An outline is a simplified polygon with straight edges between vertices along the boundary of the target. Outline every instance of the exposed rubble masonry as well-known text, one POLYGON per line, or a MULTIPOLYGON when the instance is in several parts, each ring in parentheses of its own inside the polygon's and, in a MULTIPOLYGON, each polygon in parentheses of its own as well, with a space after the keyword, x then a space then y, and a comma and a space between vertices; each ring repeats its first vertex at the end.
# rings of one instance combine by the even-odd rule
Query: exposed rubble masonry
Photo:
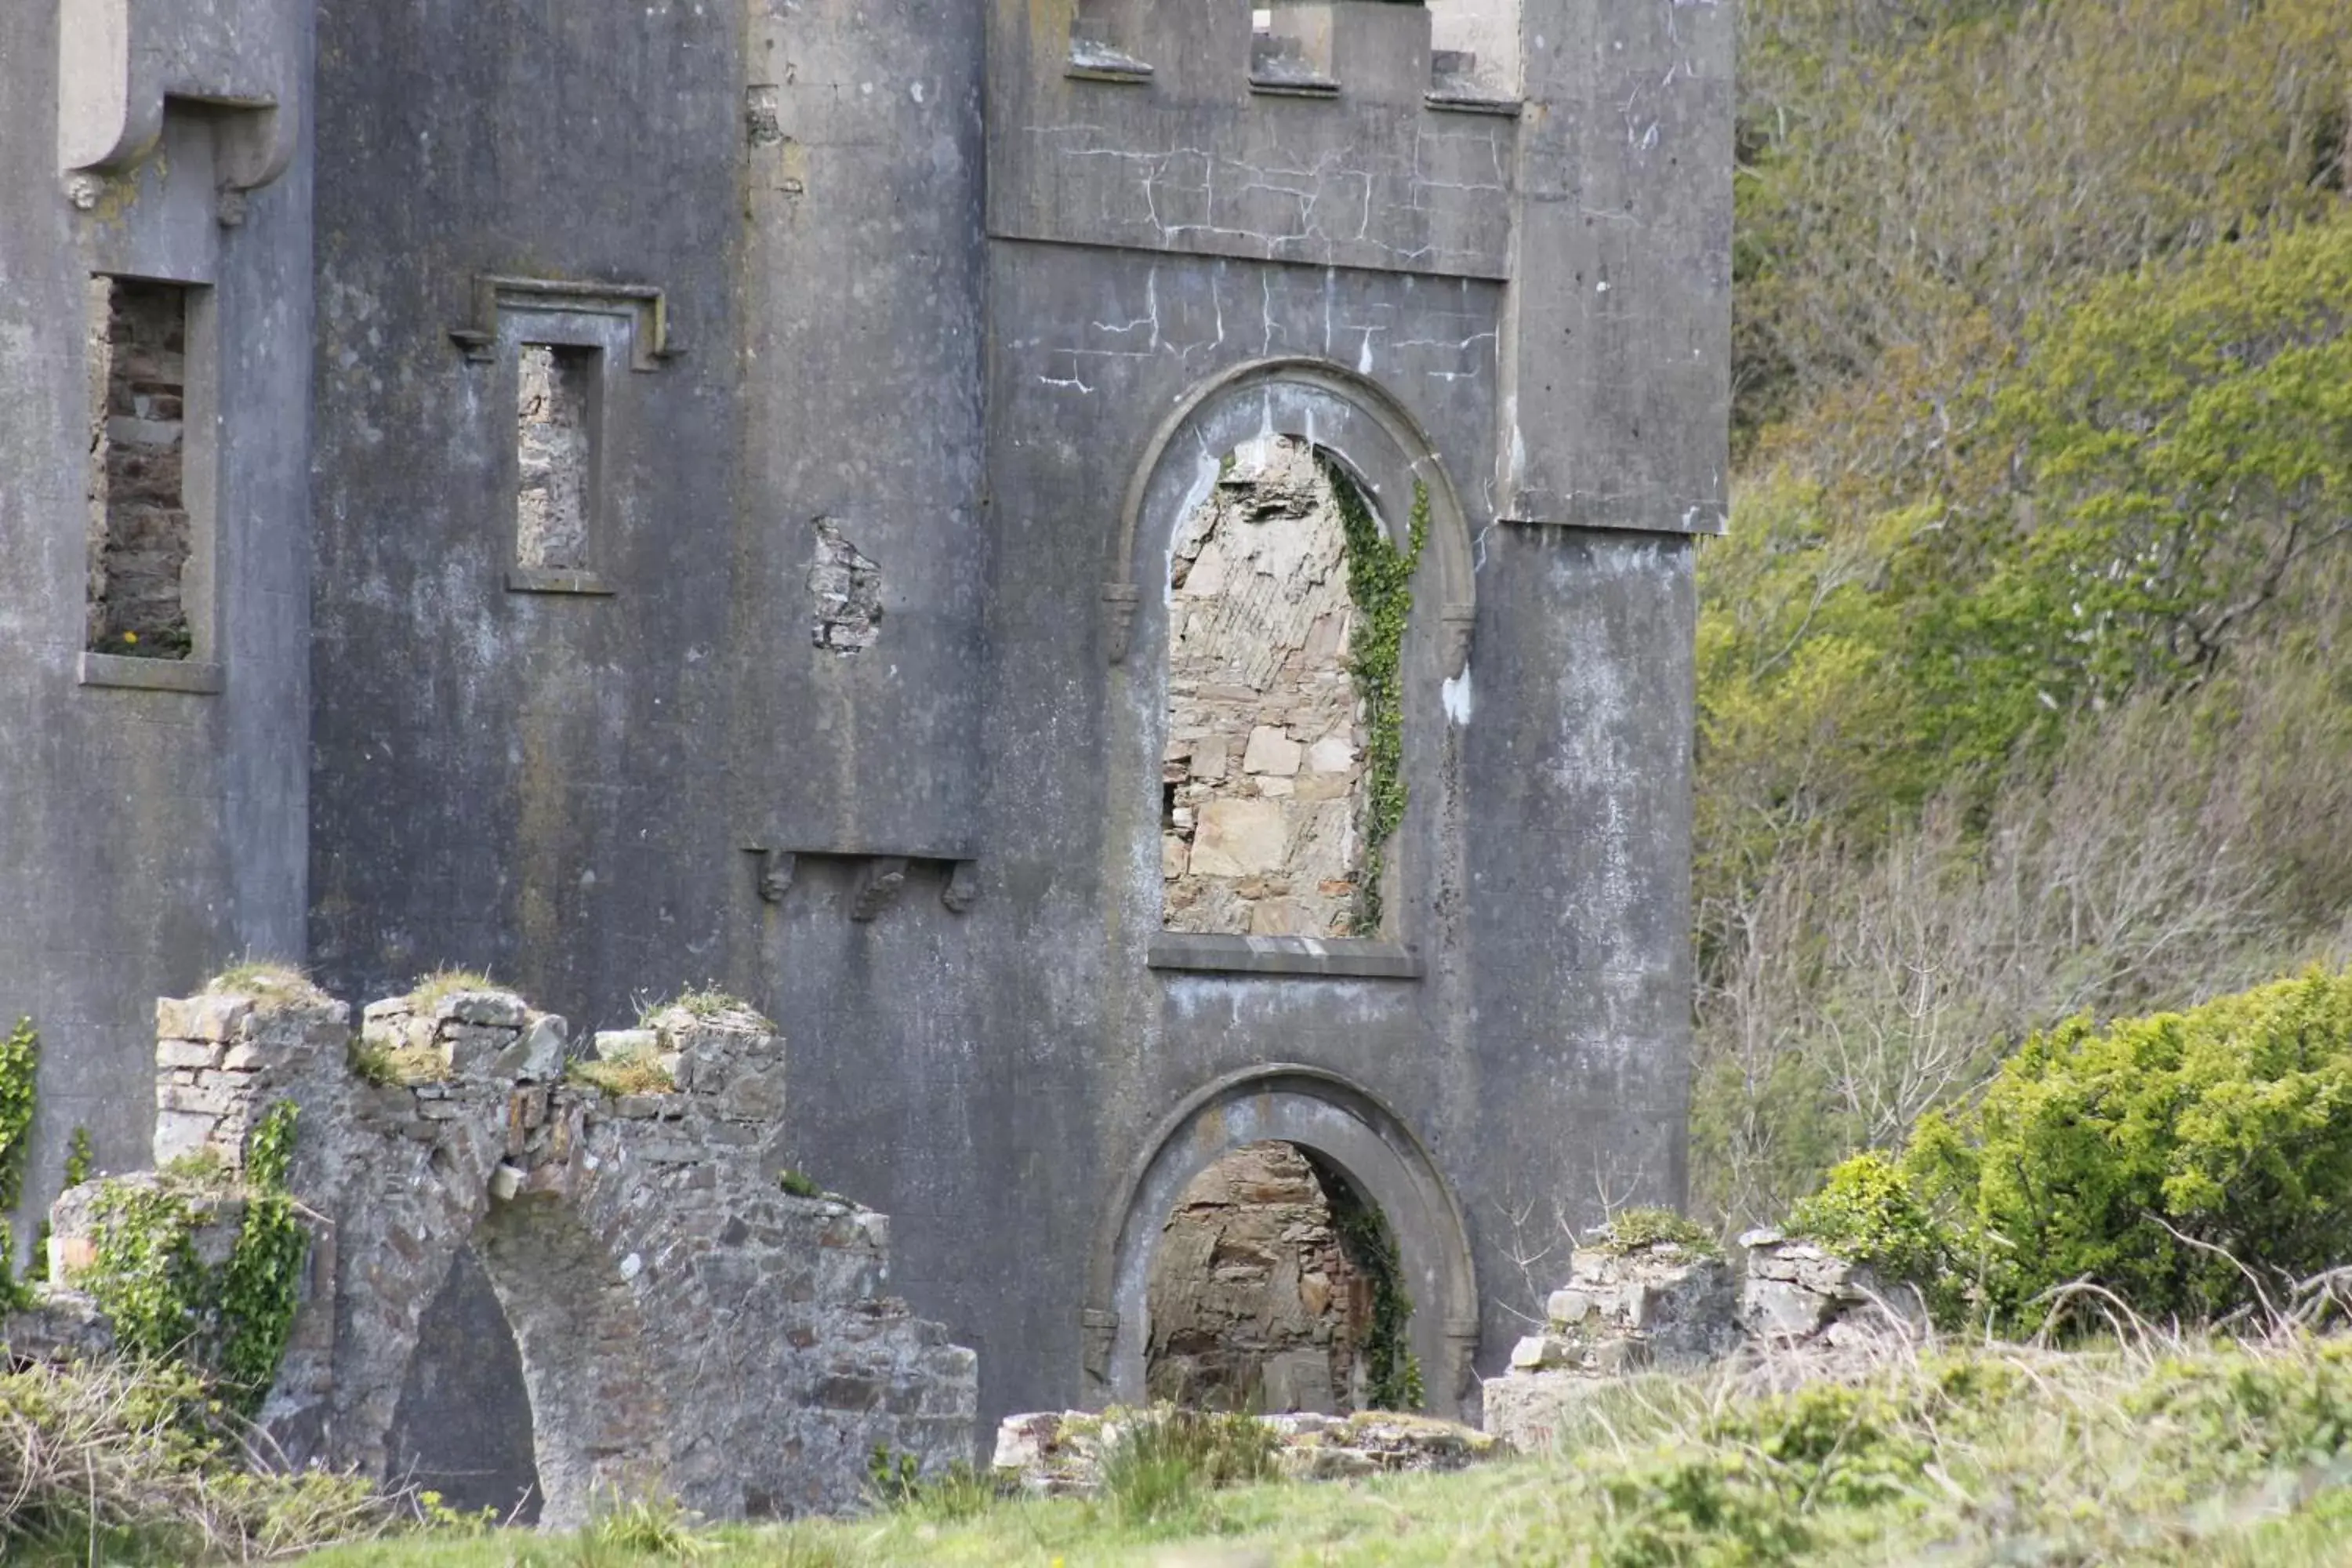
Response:
POLYGON ((89 279, 88 342, 90 391, 87 647, 93 651, 159 658, 185 658, 193 646, 182 582, 192 549, 192 529, 183 485, 187 310, 185 289, 176 285, 100 276, 89 279))
POLYGON ((1195 1177, 1181 1197, 1155 1252, 1148 1290, 1147 1390, 1154 1401, 1226 1410, 1345 1413, 1365 1404, 1360 1352, 1372 1316, 1373 1289, 1344 1251, 1324 1184, 1307 1158, 1288 1143, 1265 1142, 1238 1149, 1195 1177))
POLYGON ((856 549, 833 520, 820 517, 813 521, 816 545, 807 584, 814 606, 811 637, 815 647, 851 655, 876 644, 883 614, 880 567, 856 549))
POLYGON ((588 566, 593 394, 601 358, 597 349, 527 343, 520 345, 518 363, 517 424, 517 564, 527 569, 583 570, 588 566))
MULTIPOLYGON (((264 1109, 289 1100, 300 1111, 289 1187, 310 1227, 309 1278, 260 1424, 289 1463, 350 1467, 378 1478, 448 1468, 431 1452, 394 1453, 390 1443, 410 1370, 438 1320, 429 1310, 469 1248, 511 1327, 528 1398, 536 1483, 548 1525, 578 1525, 599 1490, 675 1492, 688 1506, 720 1518, 845 1510, 859 1505, 876 1447, 914 1456, 929 1474, 970 1455, 978 1392, 974 1356, 885 1293, 888 1218, 835 1196, 802 1196, 782 1187, 785 1064, 781 1038, 755 1014, 664 1011, 639 1030, 597 1035, 593 1049, 652 1092, 609 1093, 579 1081, 564 1023, 501 991, 457 991, 372 1005, 354 1043, 346 1005, 318 995, 215 994, 158 1003, 156 1161, 205 1152, 236 1170, 264 1109)), ((76 1187, 53 1208, 52 1256, 67 1279, 93 1255, 89 1187, 76 1187)))
POLYGON ((1366 742, 1360 701, 1349 660, 1352 622, 1343 522, 1334 489, 1307 442, 1277 437, 1240 448, 1209 497, 1185 522, 1175 544, 1171 578, 1168 736, 1163 762, 1163 926, 1180 932, 1330 937, 1356 934, 1362 858, 1358 822, 1363 805, 1366 742))

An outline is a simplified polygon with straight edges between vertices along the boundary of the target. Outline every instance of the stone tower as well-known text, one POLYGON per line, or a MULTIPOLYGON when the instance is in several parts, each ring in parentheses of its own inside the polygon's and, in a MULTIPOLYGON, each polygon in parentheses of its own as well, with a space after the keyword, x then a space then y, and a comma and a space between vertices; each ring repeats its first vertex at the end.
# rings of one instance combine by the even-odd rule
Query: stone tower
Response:
POLYGON ((482 969, 593 1028, 687 985, 717 984, 779 1019, 790 1044, 793 1162, 895 1215, 897 1289, 981 1352, 983 1415, 1139 1392, 1143 1285, 1169 1205, 1226 1148, 1280 1139, 1343 1173, 1394 1230, 1429 1403, 1458 1410, 1512 1343, 1517 1258, 1608 1201, 1675 1200, 1683 1184, 1694 542, 1726 513, 1732 12, 1710 0, 651 0, 315 7, 306 0, 34 0, 0 15, 0 1013, 35 1017, 47 1051, 29 1205, 46 1204, 74 1125, 123 1166, 146 1147, 149 1005, 245 953, 301 958, 340 995, 379 995, 443 963, 482 969), (1276 468, 1303 499, 1239 493, 1276 468))

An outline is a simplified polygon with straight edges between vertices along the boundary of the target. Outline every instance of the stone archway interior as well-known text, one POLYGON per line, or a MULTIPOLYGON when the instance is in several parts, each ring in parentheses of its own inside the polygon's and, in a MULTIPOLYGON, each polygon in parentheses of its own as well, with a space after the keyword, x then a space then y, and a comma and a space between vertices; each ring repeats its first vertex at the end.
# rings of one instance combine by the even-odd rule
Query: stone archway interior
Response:
POLYGON ((1172 545, 1169 586, 1168 728, 1162 774, 1163 927, 1175 932, 1340 938, 1358 934, 1362 855, 1359 828, 1366 772, 1363 714, 1348 659, 1353 626, 1344 526, 1333 484, 1308 442, 1277 435, 1244 443, 1225 463, 1212 491, 1182 521, 1172 545))
POLYGON ((1193 1178, 1170 1215, 1153 1259, 1148 1291, 1147 1392, 1152 1400, 1213 1409, 1343 1414, 1366 1406, 1368 1396, 1367 1343, 1375 1327, 1376 1281, 1342 1238, 1341 1215, 1352 1198, 1336 1174, 1293 1144, 1267 1141, 1234 1150, 1193 1178))
POLYGON ((488 1508, 517 1526, 538 1523, 542 1503, 535 1457, 530 1401, 514 1335, 478 1256, 468 1246, 457 1251, 446 1282, 419 1320, 416 1353, 411 1359, 386 1444, 394 1481, 437 1492, 446 1506, 468 1513, 488 1508))

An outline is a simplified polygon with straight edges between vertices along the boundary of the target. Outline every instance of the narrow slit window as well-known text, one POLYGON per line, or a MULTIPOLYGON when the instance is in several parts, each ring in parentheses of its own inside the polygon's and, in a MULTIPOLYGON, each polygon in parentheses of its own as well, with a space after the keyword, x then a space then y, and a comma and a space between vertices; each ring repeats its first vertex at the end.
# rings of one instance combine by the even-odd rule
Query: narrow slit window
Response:
POLYGON ((184 482, 189 290, 181 285, 96 275, 88 285, 90 404, 89 563, 85 647, 95 653, 186 660, 194 646, 184 586, 194 551, 194 529, 184 482))
POLYGON ((600 369, 600 351, 595 348, 526 342, 520 346, 517 401, 516 452, 517 459, 516 565, 541 571, 587 571, 593 498, 594 401, 600 369))

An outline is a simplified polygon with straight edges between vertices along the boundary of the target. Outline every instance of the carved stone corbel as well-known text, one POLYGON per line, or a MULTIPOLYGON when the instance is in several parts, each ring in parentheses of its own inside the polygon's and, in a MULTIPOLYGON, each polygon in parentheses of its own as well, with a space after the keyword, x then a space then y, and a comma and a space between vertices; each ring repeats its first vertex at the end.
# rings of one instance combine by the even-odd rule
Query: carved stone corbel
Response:
MULTIPOLYGON (((302 122, 307 0, 57 0, 59 18, 58 152, 60 172, 119 172, 143 158, 162 138, 168 99, 199 101, 224 114, 216 121, 215 173, 223 192, 236 193, 265 186, 283 173, 292 160, 302 122)), ((232 202, 222 212, 231 224, 242 214, 232 202)))
POLYGON ((906 882, 908 864, 907 858, 896 857, 875 857, 866 859, 863 874, 850 909, 850 919, 859 922, 871 921, 897 900, 906 882))
POLYGON ((797 857, 791 850, 761 849, 755 852, 759 855, 758 874, 758 890, 762 900, 773 904, 782 903, 795 879, 797 857))
POLYGON ((1087 1308, 1081 1311, 1082 1366, 1088 1395, 1097 1403, 1108 1398, 1110 1393, 1111 1365, 1120 1318, 1118 1312, 1087 1308))
POLYGON ((980 890, 977 863, 971 860, 961 860, 953 863, 952 869, 941 893, 941 902, 951 913, 961 914, 967 911, 977 900, 980 890))

